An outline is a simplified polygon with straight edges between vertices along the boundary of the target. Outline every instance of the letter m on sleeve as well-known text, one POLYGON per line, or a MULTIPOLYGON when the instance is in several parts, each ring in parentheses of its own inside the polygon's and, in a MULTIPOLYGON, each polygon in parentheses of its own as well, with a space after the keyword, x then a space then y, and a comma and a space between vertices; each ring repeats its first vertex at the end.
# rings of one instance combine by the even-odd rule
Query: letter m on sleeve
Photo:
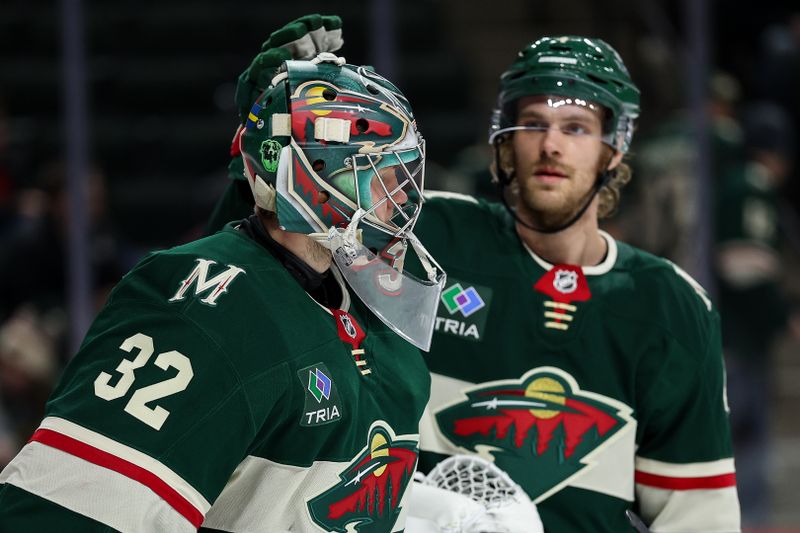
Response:
POLYGON ((228 291, 230 285, 239 274, 246 272, 242 269, 234 265, 228 265, 226 269, 209 279, 209 271, 211 266, 217 264, 213 260, 198 258, 196 260, 197 264, 187 277, 181 282, 175 295, 169 299, 170 302, 179 301, 184 299, 192 286, 194 285, 194 295, 197 296, 207 293, 200 301, 211 306, 216 306, 216 300, 223 294, 228 291))

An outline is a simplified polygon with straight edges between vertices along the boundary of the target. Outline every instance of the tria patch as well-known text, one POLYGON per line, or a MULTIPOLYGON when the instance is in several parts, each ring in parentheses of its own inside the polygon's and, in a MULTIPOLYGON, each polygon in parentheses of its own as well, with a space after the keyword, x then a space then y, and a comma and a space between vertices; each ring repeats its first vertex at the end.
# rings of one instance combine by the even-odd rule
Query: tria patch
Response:
POLYGON ((332 382, 328 376, 323 371, 316 367, 313 371, 309 371, 309 376, 308 389, 316 399, 318 403, 322 401, 322 399, 329 400, 332 386, 332 382))
POLYGON ((476 285, 470 285, 456 281, 442 291, 434 330, 439 333, 451 334, 468 340, 477 341, 482 340, 491 301, 492 290, 488 288, 476 285))
POLYGON ((435 414, 436 423, 442 434, 453 446, 484 455, 513 477, 537 503, 568 484, 591 464, 589 458, 613 442, 622 429, 633 421, 630 407, 612 398, 582 390, 571 375, 556 367, 539 367, 528 372, 518 380, 506 380, 480 384, 464 391, 464 399, 441 409, 435 414))
POLYGON ((564 331, 568 330, 575 317, 577 306, 571 304, 575 302, 581 302, 591 299, 591 292, 581 266, 561 264, 554 266, 533 285, 533 289, 548 296, 553 300, 544 302, 544 324, 546 328, 564 331))
POLYGON ((392 531, 402 509, 401 504, 407 487, 412 479, 418 455, 418 443, 415 436, 402 435, 398 437, 385 421, 376 421, 368 432, 366 446, 361 450, 340 475, 340 481, 309 501, 307 507, 312 521, 326 531, 372 533, 392 531))
POLYGON ((304 407, 300 425, 308 427, 322 425, 340 420, 342 416, 342 409, 334 382, 329 371, 325 365, 320 362, 302 369, 297 373, 306 390, 304 407))

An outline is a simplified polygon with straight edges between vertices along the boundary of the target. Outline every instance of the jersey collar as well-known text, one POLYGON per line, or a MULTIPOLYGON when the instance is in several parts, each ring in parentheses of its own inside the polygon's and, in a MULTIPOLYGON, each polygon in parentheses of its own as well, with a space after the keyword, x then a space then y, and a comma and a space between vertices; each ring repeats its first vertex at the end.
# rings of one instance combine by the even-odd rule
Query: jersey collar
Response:
MULTIPOLYGON (((591 266, 582 266, 584 275, 601 275, 610 271, 614 266, 616 262, 618 254, 618 250, 616 242, 609 234, 599 229, 599 234, 607 242, 607 253, 605 258, 600 264, 591 266)), ((554 265, 544 260, 528 247, 526 243, 522 241, 524 248, 537 264, 538 264, 546 271, 551 270, 554 265)))

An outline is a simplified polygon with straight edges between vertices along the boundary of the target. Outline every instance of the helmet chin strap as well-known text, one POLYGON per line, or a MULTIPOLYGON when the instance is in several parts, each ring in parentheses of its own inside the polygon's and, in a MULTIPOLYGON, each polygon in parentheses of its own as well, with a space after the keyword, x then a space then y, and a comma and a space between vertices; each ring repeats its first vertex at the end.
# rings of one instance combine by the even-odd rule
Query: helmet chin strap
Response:
POLYGON ((514 176, 509 176, 502 167, 500 163, 500 159, 499 146, 502 140, 494 142, 495 152, 495 164, 498 180, 498 191, 503 205, 516 222, 529 229, 540 233, 549 234, 557 233, 571 226, 580 219, 587 210, 598 193, 610 180, 612 173, 608 170, 604 170, 598 173, 592 192, 582 207, 566 222, 552 228, 543 228, 534 226, 520 218, 515 210, 509 204, 506 198, 505 189, 513 181, 514 176))

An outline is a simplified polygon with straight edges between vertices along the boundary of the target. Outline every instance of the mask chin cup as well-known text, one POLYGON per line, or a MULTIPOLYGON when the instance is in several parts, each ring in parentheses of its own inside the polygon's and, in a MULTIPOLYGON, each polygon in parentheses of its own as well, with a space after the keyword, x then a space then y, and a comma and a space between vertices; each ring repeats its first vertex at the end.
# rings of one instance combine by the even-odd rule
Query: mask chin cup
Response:
MULTIPOLYGON (((373 253, 356 238, 355 225, 351 223, 347 228, 330 228, 325 246, 331 250, 334 262, 350 287, 367 307, 387 326, 410 343, 427 352, 430 348, 440 295, 447 278, 441 268, 428 273, 429 280, 421 280, 406 272, 401 272, 393 268, 373 253)), ((424 259, 430 266, 431 256, 424 259)))

